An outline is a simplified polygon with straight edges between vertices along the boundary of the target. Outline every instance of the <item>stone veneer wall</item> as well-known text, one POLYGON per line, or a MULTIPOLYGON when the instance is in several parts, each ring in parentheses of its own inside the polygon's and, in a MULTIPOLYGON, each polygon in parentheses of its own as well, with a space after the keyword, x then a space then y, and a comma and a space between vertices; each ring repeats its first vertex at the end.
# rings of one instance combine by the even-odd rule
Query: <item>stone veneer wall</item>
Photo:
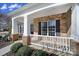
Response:
POLYGON ((12 42, 13 41, 14 41, 18 40, 19 36, 19 34, 15 34, 11 35, 12 42))
MULTIPOLYGON (((45 22, 49 20, 60 20, 60 32, 61 36, 68 36, 68 35, 70 32, 67 34, 68 31, 70 27, 71 23, 71 9, 70 9, 65 13, 59 14, 46 16, 42 17, 34 18, 33 22, 34 26, 34 33, 37 33, 37 35, 39 30, 38 27, 38 23, 41 22, 45 21, 45 22), (61 34, 64 33, 66 34, 61 34)), ((62 11, 61 10, 61 12, 62 12, 62 11)))

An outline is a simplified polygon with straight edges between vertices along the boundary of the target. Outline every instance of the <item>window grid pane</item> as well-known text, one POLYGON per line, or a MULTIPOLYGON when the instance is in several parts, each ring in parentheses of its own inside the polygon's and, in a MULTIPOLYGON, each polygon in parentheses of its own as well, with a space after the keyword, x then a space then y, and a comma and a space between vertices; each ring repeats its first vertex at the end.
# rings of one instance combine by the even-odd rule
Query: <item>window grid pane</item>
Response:
POLYGON ((42 22, 41 25, 41 34, 43 35, 47 35, 47 22, 42 22))
MULTIPOLYGON (((56 20, 50 20, 47 22, 41 22, 41 34, 44 35, 54 36, 57 35, 58 37, 59 33, 57 33, 57 28, 59 32, 59 28, 56 27, 56 20)), ((59 26, 60 26, 60 25, 59 24, 59 26)))
POLYGON ((56 30, 56 20, 49 20, 48 23, 48 32, 49 34, 47 35, 51 36, 55 36, 56 30))

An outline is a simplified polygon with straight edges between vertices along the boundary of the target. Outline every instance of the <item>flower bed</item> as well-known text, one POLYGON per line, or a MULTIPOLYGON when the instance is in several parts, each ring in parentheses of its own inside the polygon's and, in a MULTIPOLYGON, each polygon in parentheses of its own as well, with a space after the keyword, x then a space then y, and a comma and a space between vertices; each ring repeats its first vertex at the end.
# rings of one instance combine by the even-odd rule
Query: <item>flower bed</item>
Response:
POLYGON ((9 45, 13 43, 12 42, 8 37, 10 36, 10 33, 4 35, 0 35, 0 49, 9 45))
MULTIPOLYGON (((58 56, 55 54, 46 52, 46 51, 36 49, 32 48, 31 48, 28 46, 24 46, 26 45, 22 46, 15 52, 12 52, 12 48, 11 51, 5 54, 4 56, 58 56)), ((18 44, 23 44, 21 43, 17 43, 17 45, 15 43, 12 47, 16 45, 17 47, 14 48, 17 48, 20 46, 18 44)))
POLYGON ((2 56, 15 56, 15 54, 10 51, 11 52, 9 52, 2 56))
POLYGON ((2 41, 4 42, 0 41, 0 49, 9 45, 13 43, 14 42, 8 41, 6 42, 2 41))

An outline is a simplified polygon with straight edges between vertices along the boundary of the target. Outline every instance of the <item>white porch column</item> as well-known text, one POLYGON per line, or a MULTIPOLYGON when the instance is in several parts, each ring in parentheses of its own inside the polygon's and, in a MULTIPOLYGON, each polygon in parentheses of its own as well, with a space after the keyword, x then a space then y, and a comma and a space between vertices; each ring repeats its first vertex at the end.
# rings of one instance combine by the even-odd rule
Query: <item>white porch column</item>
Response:
POLYGON ((30 44, 30 21, 27 16, 24 16, 24 28, 23 39, 22 37, 24 45, 26 45, 30 44))
POLYGON ((72 7, 72 11, 71 18, 71 35, 73 38, 76 34, 76 8, 75 3, 72 7))
POLYGON ((77 22, 76 20, 77 27, 76 25, 77 29, 77 36, 79 39, 79 5, 76 6, 77 10, 77 22))
POLYGON ((16 19, 13 19, 12 17, 12 34, 18 34, 18 29, 16 19))
POLYGON ((24 31, 23 36, 28 36, 30 33, 30 21, 29 21, 27 16, 25 16, 24 19, 24 31))
POLYGON ((74 40, 71 41, 74 48, 73 47, 74 54, 78 55, 77 54, 79 55, 79 4, 74 4, 73 8, 72 6, 72 10, 71 23, 71 36, 74 37, 74 40))
POLYGON ((74 4, 73 8, 72 6, 72 10, 71 23, 71 36, 75 37, 73 38, 78 38, 79 36, 79 5, 78 4, 74 4))
POLYGON ((11 32, 12 36, 12 40, 14 41, 17 40, 18 36, 18 30, 17 23, 16 19, 12 18, 12 34, 11 32))

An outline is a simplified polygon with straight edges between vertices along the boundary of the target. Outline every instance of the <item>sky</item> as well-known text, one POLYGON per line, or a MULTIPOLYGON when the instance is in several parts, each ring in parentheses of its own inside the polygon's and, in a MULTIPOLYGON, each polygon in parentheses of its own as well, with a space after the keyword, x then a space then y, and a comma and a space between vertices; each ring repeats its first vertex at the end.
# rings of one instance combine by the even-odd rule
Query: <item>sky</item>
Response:
POLYGON ((8 14, 8 13, 13 11, 27 4, 28 3, 0 3, 0 13, 3 14, 8 14))

